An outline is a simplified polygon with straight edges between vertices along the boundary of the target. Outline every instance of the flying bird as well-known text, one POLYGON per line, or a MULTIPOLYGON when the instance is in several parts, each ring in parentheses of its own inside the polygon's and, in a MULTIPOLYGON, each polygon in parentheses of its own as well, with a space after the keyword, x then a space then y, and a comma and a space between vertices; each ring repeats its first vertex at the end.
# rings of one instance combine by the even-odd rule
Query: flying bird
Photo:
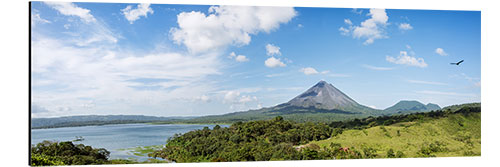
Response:
POLYGON ((463 60, 460 61, 456 63, 449 63, 452 65, 458 65, 463 62, 465 61, 463 60))

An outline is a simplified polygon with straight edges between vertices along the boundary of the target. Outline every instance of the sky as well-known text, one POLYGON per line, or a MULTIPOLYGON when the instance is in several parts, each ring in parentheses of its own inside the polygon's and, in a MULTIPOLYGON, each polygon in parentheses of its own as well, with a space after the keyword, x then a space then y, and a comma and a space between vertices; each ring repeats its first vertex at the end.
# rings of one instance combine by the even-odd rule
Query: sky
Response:
POLYGON ((110 115, 195 116, 221 114, 273 106, 290 100, 321 80, 327 81, 359 103, 378 109, 386 109, 401 100, 416 100, 425 104, 434 103, 443 106, 481 101, 481 13, 477 11, 411 10, 381 9, 227 6, 149 4, 42 2, 31 2, 31 109, 33 118, 79 115, 110 115), (449 63, 465 60, 458 66, 449 63))

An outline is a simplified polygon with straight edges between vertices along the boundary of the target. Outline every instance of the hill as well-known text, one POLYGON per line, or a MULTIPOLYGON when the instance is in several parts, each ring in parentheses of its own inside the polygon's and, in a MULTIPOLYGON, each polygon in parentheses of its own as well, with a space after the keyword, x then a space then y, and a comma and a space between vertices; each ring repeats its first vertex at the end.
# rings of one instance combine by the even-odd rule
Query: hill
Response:
POLYGON ((163 121, 169 121, 189 119, 194 117, 161 117, 138 115, 86 115, 82 116, 71 116, 51 118, 31 118, 31 129, 48 128, 64 127, 79 126, 99 125, 112 124, 138 123, 156 122, 163 121))
POLYGON ((439 110, 442 108, 435 104, 429 103, 426 105, 423 104, 417 101, 412 101, 402 100, 404 101, 400 101, 394 105, 385 109, 384 112, 384 114, 390 115, 391 114, 404 114, 418 112, 422 112, 435 110, 439 110))
POLYGON ((370 150, 374 157, 383 158, 390 152, 394 153, 398 152, 405 157, 428 157, 481 156, 481 122, 480 103, 475 103, 476 105, 465 104, 452 106, 457 110, 442 110, 424 113, 416 113, 408 115, 404 115, 388 117, 379 117, 378 123, 374 123, 377 118, 370 118, 359 121, 358 126, 347 127, 349 123, 353 125, 353 121, 347 122, 343 124, 344 128, 342 132, 328 139, 319 141, 315 141, 308 143, 320 146, 318 147, 328 146, 334 143, 364 152, 370 150), (396 121, 386 121, 391 119, 396 121))

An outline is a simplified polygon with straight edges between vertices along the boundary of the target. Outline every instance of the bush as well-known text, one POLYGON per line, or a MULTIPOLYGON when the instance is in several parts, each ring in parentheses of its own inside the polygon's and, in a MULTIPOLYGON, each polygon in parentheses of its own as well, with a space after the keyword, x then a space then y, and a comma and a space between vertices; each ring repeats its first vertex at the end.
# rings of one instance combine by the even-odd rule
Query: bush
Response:
POLYGON ((31 155, 32 157, 31 162, 33 166, 44 165, 77 165, 100 164, 105 164, 110 162, 108 160, 110 152, 106 150, 101 148, 95 149, 89 146, 86 146, 82 144, 75 145, 70 141, 62 142, 58 142, 44 141, 31 148, 31 155))

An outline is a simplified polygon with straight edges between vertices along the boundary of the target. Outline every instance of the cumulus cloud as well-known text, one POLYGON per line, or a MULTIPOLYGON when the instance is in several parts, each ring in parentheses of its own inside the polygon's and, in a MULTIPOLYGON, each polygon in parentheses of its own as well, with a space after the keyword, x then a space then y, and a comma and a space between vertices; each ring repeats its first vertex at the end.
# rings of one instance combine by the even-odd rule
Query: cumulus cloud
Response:
POLYGON ((234 59, 238 62, 246 62, 250 60, 245 56, 243 55, 236 55, 235 52, 231 52, 229 56, 229 58, 234 59))
POLYGON ((266 47, 266 52, 268 56, 281 55, 280 49, 281 48, 272 44, 267 44, 266 47))
POLYGON ((272 68, 277 67, 284 67, 287 65, 283 63, 279 58, 271 57, 269 58, 265 61, 265 65, 268 67, 272 68))
POLYGON ((238 91, 227 91, 224 96, 224 103, 235 104, 245 104, 250 102, 257 101, 258 100, 256 96, 252 96, 244 95, 240 96, 240 92, 238 91))
POLYGON ((320 73, 315 69, 311 67, 308 67, 300 69, 300 72, 302 72, 306 75, 311 75, 320 73))
POLYGON ((410 30, 414 28, 408 23, 402 23, 400 24, 399 25, 399 29, 405 31, 406 30, 410 30))
POLYGON ((364 21, 358 26, 354 26, 348 18, 343 21, 348 25, 348 28, 341 27, 339 30, 341 34, 346 36, 351 35, 355 38, 362 39, 366 39, 364 43, 366 45, 372 44, 376 39, 387 38, 385 34, 385 29, 389 17, 387 15, 385 9, 371 9, 367 15, 371 17, 364 21))
POLYGON ((170 31, 172 38, 176 43, 185 45, 188 50, 192 53, 200 53, 208 51, 220 49, 228 45, 242 46, 250 44, 251 36, 262 32, 270 33, 273 30, 278 29, 280 25, 288 22, 298 14, 292 7, 267 7, 245 6, 213 6, 208 9, 208 14, 196 11, 187 12, 183 12, 177 15, 177 19, 178 27, 172 28, 170 31))
POLYGON ((60 13, 64 15, 71 16, 76 16, 80 18, 82 20, 88 23, 93 22, 97 21, 96 20, 93 15, 90 14, 90 10, 82 8, 81 8, 70 2, 43 2, 46 4, 54 9, 55 9, 60 13))
POLYGON ((418 58, 410 56, 409 57, 406 51, 400 51, 400 55, 397 57, 386 56, 386 61, 396 64, 408 65, 409 66, 414 66, 418 67, 423 68, 428 66, 425 62, 423 58, 418 58))
POLYGON ((130 24, 134 24, 132 23, 137 20, 142 16, 146 18, 148 13, 151 14, 154 12, 152 8, 150 8, 150 4, 144 3, 140 4, 138 4, 136 9, 132 9, 132 5, 129 5, 125 8, 121 10, 122 12, 122 13, 129 22, 130 24))
POLYGON ((304 68, 300 68, 302 69, 298 70, 306 75, 322 74, 327 74, 331 71, 326 71, 328 70, 320 72, 319 72, 315 69, 311 67, 308 67, 304 68))
POLYGON ((445 50, 441 48, 437 48, 435 51, 435 53, 436 53, 442 56, 447 56, 448 54, 444 51, 445 50))

